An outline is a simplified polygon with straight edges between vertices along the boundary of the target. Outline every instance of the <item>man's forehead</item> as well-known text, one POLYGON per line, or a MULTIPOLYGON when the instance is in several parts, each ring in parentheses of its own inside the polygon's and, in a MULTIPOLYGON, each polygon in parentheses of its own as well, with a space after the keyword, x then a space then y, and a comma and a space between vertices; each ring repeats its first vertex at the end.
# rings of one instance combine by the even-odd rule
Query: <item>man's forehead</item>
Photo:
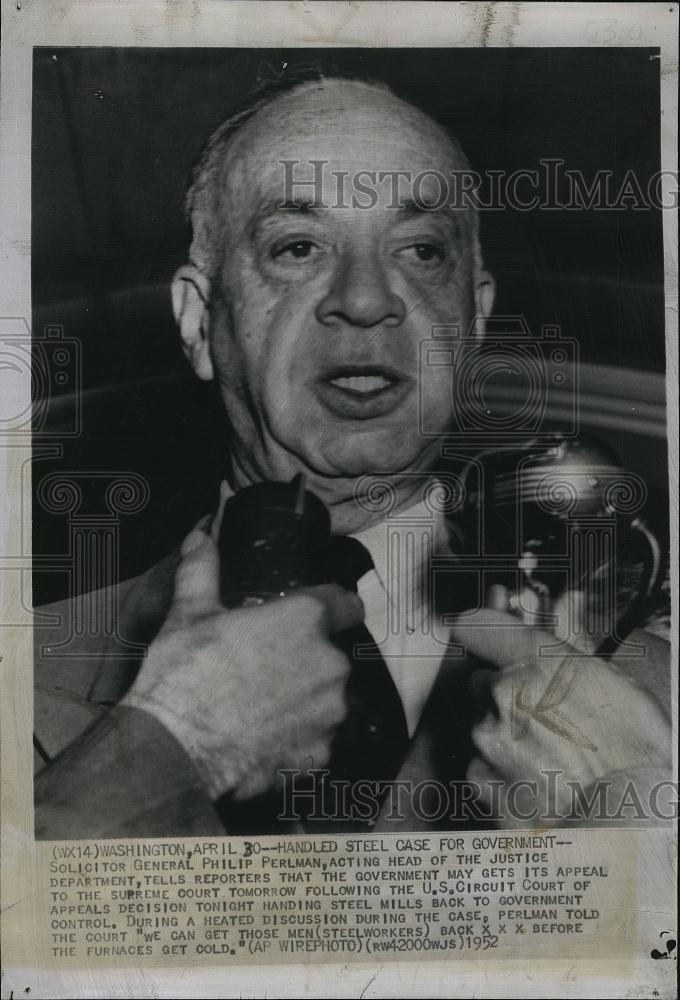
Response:
POLYGON ((284 161, 296 161, 296 176, 307 178, 320 176, 312 160, 324 160, 324 174, 331 180, 334 172, 356 173, 360 170, 386 173, 460 170, 467 166, 459 149, 441 127, 418 109, 378 86, 355 81, 327 80, 308 84, 274 100, 255 114, 236 134, 224 153, 223 183, 242 199, 247 192, 254 195, 256 188, 277 194, 277 188, 286 180, 284 161))

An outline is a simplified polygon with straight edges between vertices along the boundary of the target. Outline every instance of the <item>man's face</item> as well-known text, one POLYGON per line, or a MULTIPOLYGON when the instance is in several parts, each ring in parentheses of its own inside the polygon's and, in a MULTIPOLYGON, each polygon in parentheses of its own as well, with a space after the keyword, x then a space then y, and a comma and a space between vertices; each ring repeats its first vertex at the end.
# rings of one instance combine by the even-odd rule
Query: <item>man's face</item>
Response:
MULTIPOLYGON (((366 473, 402 474, 427 468, 432 460, 432 440, 419 434, 419 403, 425 407, 428 427, 446 429, 451 417, 450 372, 436 368, 419 369, 419 345, 437 324, 457 324, 466 331, 476 309, 472 250, 461 213, 447 208, 431 211, 395 207, 394 181, 372 185, 378 202, 369 208, 351 204, 361 172, 409 171, 412 178, 435 169, 445 175, 461 166, 448 139, 432 121, 398 99, 358 83, 332 81, 308 86, 264 108, 235 136, 227 155, 224 197, 226 253, 217 288, 212 288, 210 338, 211 359, 233 430, 235 462, 244 481, 289 478, 302 468, 310 475, 310 487, 332 505, 346 502, 356 477, 366 473), (314 161, 323 160, 321 209, 306 205, 315 200, 315 189, 298 181, 315 179, 314 161)), ((439 192, 437 181, 430 192, 426 182, 420 190, 420 203, 439 192)), ((405 202, 410 192, 407 180, 398 188, 405 202)))

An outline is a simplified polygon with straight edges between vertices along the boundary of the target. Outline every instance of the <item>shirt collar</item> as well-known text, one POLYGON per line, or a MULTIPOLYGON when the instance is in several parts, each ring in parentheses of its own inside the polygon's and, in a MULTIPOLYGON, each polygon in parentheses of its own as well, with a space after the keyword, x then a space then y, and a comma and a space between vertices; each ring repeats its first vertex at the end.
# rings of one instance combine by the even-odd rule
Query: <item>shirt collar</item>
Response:
POLYGON ((434 511, 423 499, 411 506, 387 517, 382 521, 352 535, 368 549, 373 561, 376 575, 383 589, 388 594, 393 605, 405 600, 411 606, 420 604, 420 595, 426 592, 430 560, 433 554, 443 554, 449 551, 448 531, 444 514, 440 511, 434 511), (395 567, 398 571, 401 581, 395 591, 395 567))

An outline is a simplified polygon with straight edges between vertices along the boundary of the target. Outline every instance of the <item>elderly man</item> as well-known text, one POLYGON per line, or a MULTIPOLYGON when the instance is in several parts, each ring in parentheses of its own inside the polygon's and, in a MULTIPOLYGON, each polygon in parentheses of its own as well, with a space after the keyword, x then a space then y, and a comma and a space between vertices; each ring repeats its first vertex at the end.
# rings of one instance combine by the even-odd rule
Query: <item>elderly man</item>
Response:
MULTIPOLYGON (((496 779, 505 785, 537 778, 540 770, 556 769, 585 787, 617 773, 664 777, 669 753, 668 722, 654 695, 654 674, 634 680, 603 661, 579 658, 560 679, 560 726, 531 711, 556 675, 557 662, 538 654, 547 634, 523 626, 505 610, 504 599, 445 636, 439 628, 386 630, 386 607, 416 608, 430 621, 435 615, 418 583, 432 555, 450 551, 445 519, 440 516, 414 570, 395 587, 386 550, 384 514, 362 501, 361 478, 377 472, 390 479, 394 511, 417 515, 440 442, 420 435, 419 406, 425 406, 427 425, 445 434, 452 418, 448 372, 419 366, 419 345, 435 325, 455 324, 464 330, 492 309, 494 285, 482 262, 474 210, 441 203, 438 178, 468 168, 458 144, 434 121, 378 84, 320 76, 257 99, 214 133, 196 170, 188 201, 193 231, 190 262, 176 274, 171 294, 185 352, 198 378, 218 382, 231 432, 230 476, 219 509, 189 533, 179 554, 119 588, 120 635, 148 647, 141 666, 115 657, 115 642, 103 636, 100 648, 58 670, 46 659, 36 667, 37 836, 50 838, 318 830, 417 828, 428 823, 423 800, 415 811, 407 790, 426 780, 496 779), (217 532, 226 498, 256 482, 289 480, 299 472, 330 512, 333 536, 353 536, 368 559, 353 577, 310 587, 258 606, 225 609, 220 600, 217 532), (363 812, 319 797, 334 781, 392 781, 407 789, 406 804, 380 794, 363 812), (291 796, 281 791, 279 772, 300 776, 291 796), (475 677, 484 679, 491 697, 481 711, 475 677), (467 660, 446 653, 449 639, 467 647, 467 660), (518 691, 529 709, 517 731, 518 691), (360 644, 373 649, 365 661, 354 654, 360 644), (364 197, 351 187, 362 176, 364 197)), ((37 647, 54 645, 69 627, 67 606, 54 633, 37 632, 37 647)))

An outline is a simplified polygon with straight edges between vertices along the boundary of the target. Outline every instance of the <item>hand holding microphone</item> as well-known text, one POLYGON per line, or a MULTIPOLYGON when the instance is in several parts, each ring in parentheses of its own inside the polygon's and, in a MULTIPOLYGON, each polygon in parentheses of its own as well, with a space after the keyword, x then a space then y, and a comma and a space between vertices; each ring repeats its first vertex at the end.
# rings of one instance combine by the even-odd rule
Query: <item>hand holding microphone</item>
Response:
POLYGON ((279 769, 321 767, 327 762, 333 734, 346 715, 345 690, 350 667, 347 658, 331 641, 331 636, 363 621, 363 606, 358 596, 333 583, 319 583, 323 540, 329 533, 328 516, 323 504, 297 483, 262 483, 236 494, 226 505, 218 546, 203 529, 193 531, 184 542, 171 610, 124 702, 151 713, 169 729, 195 762, 214 800, 229 791, 238 800, 269 790, 279 769))

